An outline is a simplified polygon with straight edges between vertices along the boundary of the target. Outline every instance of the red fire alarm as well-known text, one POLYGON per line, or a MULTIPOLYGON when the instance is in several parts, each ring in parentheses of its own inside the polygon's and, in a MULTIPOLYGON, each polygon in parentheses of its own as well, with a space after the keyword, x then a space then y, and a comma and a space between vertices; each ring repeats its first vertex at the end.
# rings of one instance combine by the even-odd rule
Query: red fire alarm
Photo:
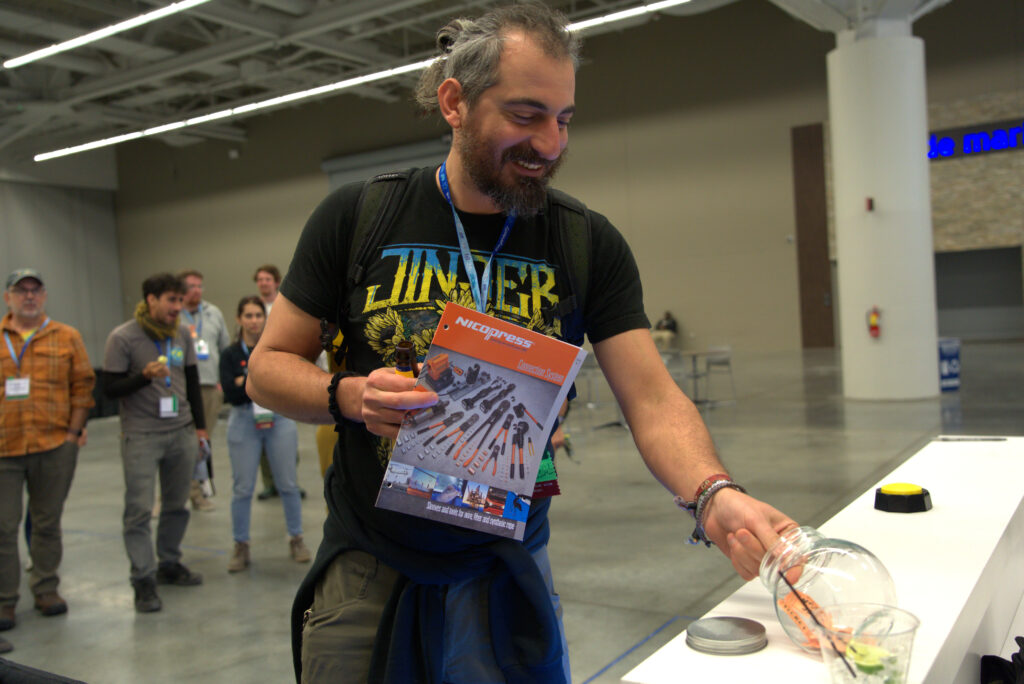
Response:
POLYGON ((867 198, 866 199, 866 210, 870 212, 874 210, 874 202, 873 198, 869 197, 867 198))

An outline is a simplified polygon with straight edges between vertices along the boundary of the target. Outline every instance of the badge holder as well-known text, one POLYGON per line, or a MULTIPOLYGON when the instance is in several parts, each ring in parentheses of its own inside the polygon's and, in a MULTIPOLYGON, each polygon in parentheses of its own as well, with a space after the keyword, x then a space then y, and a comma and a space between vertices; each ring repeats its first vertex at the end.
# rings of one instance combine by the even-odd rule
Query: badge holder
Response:
POLYGON ((253 402, 252 405, 252 409, 255 425, 257 429, 269 429, 273 427, 274 423, 274 415, 272 411, 253 402))
POLYGON ((7 377, 5 384, 5 398, 11 400, 20 400, 28 398, 30 390, 30 378, 12 377, 7 377))
POLYGON ((160 397, 159 406, 159 414, 160 418, 172 418, 178 416, 178 401, 177 396, 170 396, 160 397))

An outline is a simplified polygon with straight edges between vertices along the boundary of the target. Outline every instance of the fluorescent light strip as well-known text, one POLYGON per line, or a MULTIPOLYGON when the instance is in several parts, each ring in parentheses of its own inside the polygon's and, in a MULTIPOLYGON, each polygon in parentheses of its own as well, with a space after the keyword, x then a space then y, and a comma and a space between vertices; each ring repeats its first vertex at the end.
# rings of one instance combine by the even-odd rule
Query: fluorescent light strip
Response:
POLYGON ((161 8, 97 30, 64 42, 57 44, 8 60, 3 63, 4 68, 13 69, 28 63, 43 59, 47 57, 79 47, 137 27, 210 1, 211 0, 182 0, 161 8))
POLYGON ((417 62, 369 74, 344 80, 310 89, 199 116, 146 129, 142 131, 124 134, 50 152, 34 155, 34 161, 39 162, 100 148, 139 138, 146 137, 243 114, 337 91, 423 69, 434 63, 435 57, 417 62))
MULTIPOLYGON (((425 60, 349 79, 224 110, 138 131, 35 155, 34 161, 39 162, 121 143, 126 141, 232 117, 247 113, 333 92, 427 68, 436 58, 425 60)), ((672 6, 683 4, 691 0, 665 0, 568 25, 566 29, 570 31, 584 31, 592 27, 662 10, 672 6)))
POLYGON ((566 27, 570 32, 583 31, 597 26, 619 21, 663 10, 673 6, 684 4, 692 0, 662 0, 662 1, 636 7, 587 20, 570 24, 566 27))

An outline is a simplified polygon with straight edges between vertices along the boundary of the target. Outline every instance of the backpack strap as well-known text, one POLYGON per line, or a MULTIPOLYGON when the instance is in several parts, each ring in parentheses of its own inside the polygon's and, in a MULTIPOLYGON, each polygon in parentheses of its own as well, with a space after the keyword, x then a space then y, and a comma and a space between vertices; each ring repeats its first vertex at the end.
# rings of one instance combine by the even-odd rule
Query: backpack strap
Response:
POLYGON ((558 261, 568 280, 569 296, 561 299, 558 305, 544 312, 545 320, 549 325, 556 319, 561 319, 563 338, 577 346, 583 343, 585 329, 584 314, 589 282, 591 255, 591 216, 585 205, 567 194, 551 189, 549 193, 549 202, 552 230, 555 236, 554 245, 558 261))
POLYGON ((347 341, 340 332, 349 315, 348 306, 349 296, 363 281, 370 259, 382 242, 397 215, 414 168, 381 174, 365 181, 357 201, 355 214, 356 218, 348 250, 347 274, 344 288, 339 299, 340 303, 337 318, 339 330, 333 338, 325 320, 321 321, 322 344, 337 367, 342 367, 347 350, 347 341))
POLYGON ((380 245, 398 212, 413 169, 379 174, 365 182, 356 206, 356 224, 349 249, 348 280, 350 288, 361 284, 372 255, 380 245))

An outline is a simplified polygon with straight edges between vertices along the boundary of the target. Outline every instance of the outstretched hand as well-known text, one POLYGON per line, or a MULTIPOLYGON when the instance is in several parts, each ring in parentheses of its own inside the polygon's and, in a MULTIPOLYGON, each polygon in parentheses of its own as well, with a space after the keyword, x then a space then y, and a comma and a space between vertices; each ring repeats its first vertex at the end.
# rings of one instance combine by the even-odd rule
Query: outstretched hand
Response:
POLYGON ((729 558, 738 574, 747 581, 757 576, 761 562, 765 554, 778 539, 781 533, 798 525, 795 521, 773 507, 734 489, 726 488, 716 493, 709 504, 705 524, 706 536, 729 558))
POLYGON ((370 433, 393 439, 397 436, 401 423, 407 411, 432 406, 438 402, 438 394, 415 387, 416 379, 397 374, 393 368, 379 368, 370 373, 366 378, 362 394, 361 416, 370 433))

